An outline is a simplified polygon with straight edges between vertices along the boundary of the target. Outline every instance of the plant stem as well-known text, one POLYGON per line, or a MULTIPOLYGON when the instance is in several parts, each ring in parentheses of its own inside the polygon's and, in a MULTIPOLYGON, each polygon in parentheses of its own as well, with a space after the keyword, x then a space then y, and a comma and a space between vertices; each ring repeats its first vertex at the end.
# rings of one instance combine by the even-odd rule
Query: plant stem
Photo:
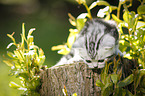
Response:
POLYGON ((91 20, 92 18, 92 16, 89 8, 86 3, 83 3, 83 4, 85 7, 88 13, 88 16, 91 20))
POLYGON ((120 17, 120 11, 122 3, 120 1, 117 9, 117 16, 119 20, 120 17))
POLYGON ((25 31, 25 25, 26 24, 22 23, 22 33, 21 37, 22 35, 21 40, 22 38, 21 45, 22 50, 24 53, 24 43, 25 31))

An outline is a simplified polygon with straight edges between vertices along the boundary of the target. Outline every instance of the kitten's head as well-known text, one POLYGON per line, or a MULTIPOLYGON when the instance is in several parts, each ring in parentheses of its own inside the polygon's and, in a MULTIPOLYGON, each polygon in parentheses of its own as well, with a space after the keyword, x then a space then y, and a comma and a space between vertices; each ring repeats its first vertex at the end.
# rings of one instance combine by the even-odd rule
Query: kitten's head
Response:
POLYGON ((105 21, 104 21, 100 19, 95 19, 88 21, 80 33, 80 41, 77 41, 82 43, 80 45, 83 47, 79 47, 79 53, 81 57, 84 61, 89 67, 90 68, 96 68, 94 67, 103 68, 105 65, 105 61, 110 59, 116 55, 114 54, 119 54, 117 53, 118 47, 118 39, 119 37, 118 32, 115 26, 115 25, 110 24, 105 21), (83 39, 84 38, 86 39, 83 39))

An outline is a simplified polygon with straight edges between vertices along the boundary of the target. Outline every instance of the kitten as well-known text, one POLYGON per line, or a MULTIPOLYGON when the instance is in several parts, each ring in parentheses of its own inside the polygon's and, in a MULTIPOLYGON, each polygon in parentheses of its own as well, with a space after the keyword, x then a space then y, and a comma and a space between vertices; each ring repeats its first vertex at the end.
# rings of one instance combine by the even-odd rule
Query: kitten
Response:
POLYGON ((118 55, 118 54, 122 55, 122 54, 118 48, 119 40, 119 34, 116 27, 113 23, 109 21, 104 21, 103 19, 99 19, 97 18, 95 19, 94 19, 87 21, 84 27, 81 31, 76 38, 76 39, 71 49, 71 52, 67 55, 63 56, 61 59, 55 66, 63 65, 64 64, 68 64, 72 63, 76 61, 82 61, 86 64, 87 64, 89 68, 103 68, 105 65, 105 61, 108 60, 112 60, 114 56, 118 55))

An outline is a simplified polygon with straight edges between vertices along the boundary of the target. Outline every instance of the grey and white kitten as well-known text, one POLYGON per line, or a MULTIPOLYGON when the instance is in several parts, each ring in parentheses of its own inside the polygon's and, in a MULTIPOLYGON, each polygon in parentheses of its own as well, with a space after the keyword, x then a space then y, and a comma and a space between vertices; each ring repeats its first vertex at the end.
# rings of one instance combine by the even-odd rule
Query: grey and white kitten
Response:
POLYGON ((112 22, 108 21, 108 22, 101 19, 95 18, 97 19, 94 19, 87 21, 84 27, 81 31, 76 38, 76 39, 72 47, 71 52, 67 55, 63 56, 60 60, 55 66, 63 65, 64 64, 69 64, 78 61, 82 61, 86 64, 87 64, 89 68, 103 68, 105 65, 105 61, 113 59, 113 57, 119 54, 122 55, 122 54, 118 48, 119 40, 119 34, 116 27, 112 22))

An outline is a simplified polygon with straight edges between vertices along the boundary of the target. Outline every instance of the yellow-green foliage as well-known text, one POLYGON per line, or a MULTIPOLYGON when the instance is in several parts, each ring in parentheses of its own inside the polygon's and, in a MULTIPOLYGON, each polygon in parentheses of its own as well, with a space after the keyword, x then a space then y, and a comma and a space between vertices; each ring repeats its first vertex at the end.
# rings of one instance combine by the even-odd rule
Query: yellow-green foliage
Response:
POLYGON ((25 35, 25 31, 24 24, 23 22, 22 27, 21 41, 20 43, 16 43, 14 36, 13 38, 14 33, 10 34, 7 34, 7 36, 11 38, 12 42, 7 47, 7 49, 13 45, 17 48, 12 52, 9 52, 8 50, 7 54, 9 57, 2 61, 4 62, 9 66, 11 67, 10 74, 8 75, 13 75, 20 79, 21 83, 20 85, 16 83, 13 81, 12 80, 9 84, 10 87, 20 90, 22 90, 24 91, 23 95, 38 96, 39 96, 38 90, 40 85, 40 78, 39 74, 41 70, 42 64, 43 64, 45 60, 45 56, 43 50, 37 46, 35 45, 34 45, 32 33, 35 29, 35 28, 29 30, 27 37, 25 35))

